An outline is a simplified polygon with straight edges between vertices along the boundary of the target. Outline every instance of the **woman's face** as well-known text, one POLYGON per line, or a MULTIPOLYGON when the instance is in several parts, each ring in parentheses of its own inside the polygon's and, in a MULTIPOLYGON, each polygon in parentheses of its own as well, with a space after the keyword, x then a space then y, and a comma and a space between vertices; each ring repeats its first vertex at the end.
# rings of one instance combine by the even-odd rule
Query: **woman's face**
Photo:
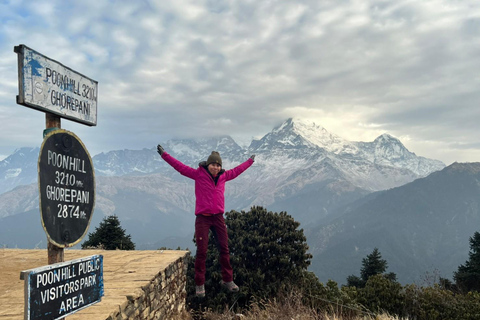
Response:
POLYGON ((211 174, 215 177, 220 171, 222 167, 218 164, 216 163, 212 163, 208 165, 208 169, 211 174))

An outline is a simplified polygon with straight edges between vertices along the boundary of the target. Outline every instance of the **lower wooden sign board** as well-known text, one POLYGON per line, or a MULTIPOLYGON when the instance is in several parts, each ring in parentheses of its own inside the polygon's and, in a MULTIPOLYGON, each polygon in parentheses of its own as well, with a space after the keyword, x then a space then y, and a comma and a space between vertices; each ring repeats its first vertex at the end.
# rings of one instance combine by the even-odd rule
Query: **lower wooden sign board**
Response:
POLYGON ((28 270, 22 271, 20 277, 24 281, 25 295, 25 304, 24 319, 27 320, 39 319, 43 320, 50 319, 59 319, 83 309, 101 301, 101 298, 104 294, 103 271, 103 255, 94 255, 87 257, 28 270))

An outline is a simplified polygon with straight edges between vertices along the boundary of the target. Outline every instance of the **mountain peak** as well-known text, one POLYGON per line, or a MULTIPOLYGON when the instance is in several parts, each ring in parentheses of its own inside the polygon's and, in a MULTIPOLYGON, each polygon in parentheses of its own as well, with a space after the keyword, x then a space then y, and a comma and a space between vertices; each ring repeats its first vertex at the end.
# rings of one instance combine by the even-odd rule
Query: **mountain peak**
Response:
POLYGON ((252 143, 251 147, 259 150, 268 149, 277 146, 281 148, 307 147, 312 148, 320 147, 330 152, 337 152, 343 148, 346 142, 345 140, 335 135, 328 132, 325 128, 309 119, 301 118, 289 118, 266 135, 260 140, 252 143))
POLYGON ((2 183, 0 185, 0 193, 2 193, 10 190, 21 184, 28 184, 37 180, 37 163, 40 148, 23 147, 15 150, 15 152, 0 162, 0 179, 2 183))
POLYGON ((394 143, 399 143, 401 144, 400 140, 393 136, 387 133, 385 133, 377 137, 377 138, 373 141, 377 143, 381 142, 394 143))
POLYGON ((274 128, 272 132, 278 132, 286 130, 293 130, 300 134, 307 132, 305 131, 327 132, 327 130, 322 126, 317 124, 313 121, 309 119, 301 118, 295 117, 297 118, 290 118, 285 121, 280 125, 274 128))
POLYGON ((474 175, 480 173, 480 164, 479 162, 469 163, 461 163, 455 162, 444 169, 441 171, 458 173, 462 172, 474 175))
POLYGON ((384 133, 378 137, 373 141, 374 151, 376 162, 385 162, 385 161, 389 162, 395 159, 405 159, 415 157, 415 155, 411 152, 404 146, 400 140, 390 135, 391 134, 384 133))
POLYGON ((39 150, 41 150, 37 147, 34 148, 30 147, 24 147, 16 149, 11 155, 10 155, 1 161, 0 162, 0 167, 4 167, 8 166, 10 162, 22 162, 25 161, 21 159, 23 159, 38 158, 39 150))

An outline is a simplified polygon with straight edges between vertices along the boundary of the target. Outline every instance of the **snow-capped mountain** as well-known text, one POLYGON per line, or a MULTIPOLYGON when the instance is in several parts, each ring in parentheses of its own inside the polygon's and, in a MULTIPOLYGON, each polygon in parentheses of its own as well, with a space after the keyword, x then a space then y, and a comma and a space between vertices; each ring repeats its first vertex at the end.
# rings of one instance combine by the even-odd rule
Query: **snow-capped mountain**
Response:
MULTIPOLYGON (((261 205, 280 210, 287 209, 304 223, 328 214, 334 208, 348 201, 352 201, 368 193, 400 186, 445 167, 440 161, 419 157, 408 151, 398 139, 386 134, 382 135, 372 142, 351 142, 329 132, 324 128, 312 122, 295 119, 288 119, 261 139, 252 141, 248 148, 242 148, 229 136, 206 139, 188 140, 172 140, 161 143, 167 152, 186 164, 195 167, 214 149, 222 154, 224 168, 230 168, 244 161, 252 154, 256 154, 256 161, 253 167, 243 174, 242 182, 232 181, 225 195, 234 209, 245 209, 252 205, 261 205)), ((134 176, 161 174, 175 181, 184 181, 182 177, 163 161, 156 152, 156 147, 152 145, 152 149, 111 151, 93 157, 94 166, 98 175, 115 176, 129 175, 134 176)))
POLYGON ((22 148, 18 149, 12 154, 0 162, 0 194, 13 189, 17 186, 30 184, 37 181, 38 174, 37 173, 37 163, 40 149, 38 148, 22 148))
MULTIPOLYGON (((104 153, 99 154, 93 157, 94 167, 98 175, 112 176, 131 175, 142 175, 146 174, 157 173, 167 168, 166 164, 160 157, 156 151, 156 145, 150 149, 134 150, 121 150, 104 153)), ((186 164, 193 167, 197 166, 199 162, 206 159, 207 152, 215 150, 221 153, 223 158, 228 166, 230 159, 238 157, 243 154, 244 150, 229 136, 215 137, 217 138, 199 139, 193 140, 189 139, 175 140, 159 142, 168 152, 176 157, 186 164)))
POLYGON ((324 128, 312 122, 298 119, 289 119, 260 140, 253 141, 250 147, 252 151, 259 152, 265 151, 270 152, 277 149, 283 150, 296 149, 304 149, 317 150, 318 154, 326 153, 331 158, 337 158, 349 160, 353 162, 360 161, 366 161, 372 164, 376 165, 392 167, 409 170, 420 177, 423 177, 432 172, 440 170, 446 166, 440 161, 419 157, 407 150, 403 144, 397 139, 388 134, 381 135, 372 142, 360 142, 348 141, 334 134, 330 133, 324 128))
POLYGON ((352 145, 351 143, 334 134, 328 132, 325 128, 310 121, 290 118, 279 126, 275 128, 269 133, 259 140, 254 140, 250 146, 251 149, 260 151, 263 150, 267 151, 277 149, 287 149, 310 148, 314 149, 319 148, 331 153, 338 153, 343 150, 348 150, 352 145))
POLYGON ((312 122, 289 119, 261 139, 252 142, 248 151, 260 155, 267 172, 275 172, 277 167, 287 171, 304 172, 301 176, 303 183, 312 183, 331 178, 349 182, 354 186, 370 192, 392 188, 409 182, 445 167, 441 161, 419 157, 407 150, 399 140, 387 134, 382 135, 372 142, 351 142, 330 133, 324 128, 312 122), (331 170, 330 176, 325 170, 331 170), (286 159, 277 163, 282 157, 286 159))
POLYGON ((105 176, 141 175, 149 174, 158 169, 160 162, 157 154, 153 153, 151 149, 133 150, 118 150, 105 153, 101 153, 93 157, 92 162, 93 160, 96 175, 105 176))
POLYGON ((391 166, 397 168, 404 168, 409 170, 421 177, 424 177, 432 172, 440 170, 445 166, 441 161, 429 159, 418 156, 406 149, 402 143, 396 138, 388 134, 383 134, 370 143, 360 142, 355 143, 362 154, 367 160, 375 164, 387 166, 391 166))
MULTIPOLYGON (((206 159, 212 150, 220 151, 225 169, 232 168, 244 161, 252 154, 256 154, 255 164, 239 177, 229 182, 226 191, 226 210, 239 210, 248 209, 253 205, 259 205, 275 211, 286 211, 303 224, 308 224, 329 215, 334 209, 356 200, 372 192, 397 187, 444 168, 444 164, 439 161, 419 157, 407 150, 398 139, 387 135, 382 135, 372 142, 351 142, 328 132, 325 128, 307 121, 289 119, 261 139, 252 141, 249 147, 243 149, 231 137, 225 136, 206 139, 159 141, 166 151, 187 165, 194 167, 206 159)), ((194 210, 193 183, 187 178, 180 175, 161 159, 156 150, 156 145, 149 149, 112 151, 94 156, 93 161, 96 172, 97 192, 96 210, 103 215, 115 214, 133 228, 143 228, 138 235, 144 237, 150 233, 144 230, 150 228, 158 229, 158 221, 170 221, 161 227, 165 237, 179 234, 180 221, 190 217, 194 210)), ((0 218, 31 210, 31 198, 19 203, 7 199, 18 199, 18 191, 12 189, 12 180, 5 178, 0 183, 8 183, 10 192, 0 195, 0 218)), ((37 148, 29 162, 17 154, 0 161, 0 168, 9 167, 4 171, 17 168, 23 173, 26 168, 33 168, 33 172, 26 183, 36 182, 37 176, 36 169, 38 154, 37 148), (16 163, 14 159, 25 161, 16 163)), ((31 194, 29 190, 22 190, 23 194, 31 194)))
MULTIPOLYGON (((221 153, 226 168, 239 163, 251 154, 257 154, 257 165, 262 167, 267 176, 270 172, 276 176, 289 176, 294 172, 313 168, 321 162, 329 162, 333 168, 338 170, 337 174, 357 186, 372 191, 386 189, 401 185, 445 167, 442 162, 417 156, 406 149, 399 140, 387 134, 383 134, 372 142, 354 142, 346 140, 309 121, 288 119, 261 139, 252 141, 248 148, 242 148, 229 136, 208 139, 186 140, 171 140, 161 144, 165 150, 183 162, 193 167, 206 158, 212 149, 221 153)), ((111 151, 92 157, 97 174, 110 176, 151 174, 160 172, 171 173, 171 169, 160 159, 153 145, 151 149, 111 151)))
MULTIPOLYGON (((202 139, 159 141, 166 151, 185 164, 194 167, 206 159, 212 150, 220 151, 223 161, 223 168, 229 169, 248 159, 251 154, 256 154, 255 164, 237 178, 228 182, 225 195, 226 210, 248 210, 252 205, 264 206, 270 211, 286 211, 301 223, 301 227, 310 229, 312 240, 308 240, 311 248, 326 250, 322 244, 330 239, 328 235, 344 235, 325 221, 340 221, 344 214, 354 215, 349 211, 360 206, 378 191, 395 188, 444 169, 445 165, 439 161, 420 157, 411 152, 397 139, 387 134, 382 135, 370 142, 348 141, 328 131, 316 123, 294 119, 289 119, 258 140, 254 140, 248 147, 241 148, 232 138, 227 136, 202 139), (322 238, 312 231, 322 229, 322 238)), ((163 246, 193 248, 192 238, 194 225, 194 182, 179 174, 161 159, 156 150, 156 145, 148 149, 111 151, 94 156, 93 161, 96 172, 96 195, 95 210, 90 227, 96 227, 104 215, 117 215, 126 231, 130 234, 138 249, 156 249, 163 246)), ((0 245, 17 246, 29 248, 46 243, 39 216, 38 205, 37 168, 38 149, 20 149, 9 157, 0 162, 0 218, 0 245)), ((389 212, 392 202, 385 201, 381 204, 387 207, 374 206, 362 216, 365 234, 369 232, 368 226, 375 224, 368 219, 368 213, 389 212)), ((403 205, 398 205, 395 212, 401 217, 403 205)), ((419 190, 411 193, 420 197, 417 202, 423 205, 419 190)), ((432 201, 435 201, 435 185, 432 185, 432 201)), ((412 199, 402 198, 400 203, 410 203, 412 199)), ((352 245, 357 239, 347 238, 352 245)), ((322 268, 321 264, 311 268, 322 268)))

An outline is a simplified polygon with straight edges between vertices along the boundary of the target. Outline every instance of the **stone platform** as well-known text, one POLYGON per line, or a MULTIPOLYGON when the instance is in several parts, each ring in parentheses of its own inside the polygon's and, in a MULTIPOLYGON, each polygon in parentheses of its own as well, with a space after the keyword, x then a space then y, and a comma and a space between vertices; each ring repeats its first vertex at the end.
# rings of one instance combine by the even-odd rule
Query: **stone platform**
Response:
MULTIPOLYGON (((173 250, 133 251, 85 250, 78 250, 66 249, 64 255, 65 261, 77 259, 93 255, 103 255, 104 271, 104 295, 101 302, 68 316, 67 320, 92 319, 130 319, 131 315, 124 313, 128 303, 143 295, 146 287, 160 274, 170 266, 180 261, 183 265, 183 259, 189 251, 173 250)), ((23 319, 24 307, 24 284, 20 277, 21 271, 36 268, 47 265, 47 250, 7 249, 0 249, 0 320, 23 319)), ((145 310, 143 314, 147 315, 150 310, 145 310)), ((137 314, 142 311, 136 310, 137 314)))

